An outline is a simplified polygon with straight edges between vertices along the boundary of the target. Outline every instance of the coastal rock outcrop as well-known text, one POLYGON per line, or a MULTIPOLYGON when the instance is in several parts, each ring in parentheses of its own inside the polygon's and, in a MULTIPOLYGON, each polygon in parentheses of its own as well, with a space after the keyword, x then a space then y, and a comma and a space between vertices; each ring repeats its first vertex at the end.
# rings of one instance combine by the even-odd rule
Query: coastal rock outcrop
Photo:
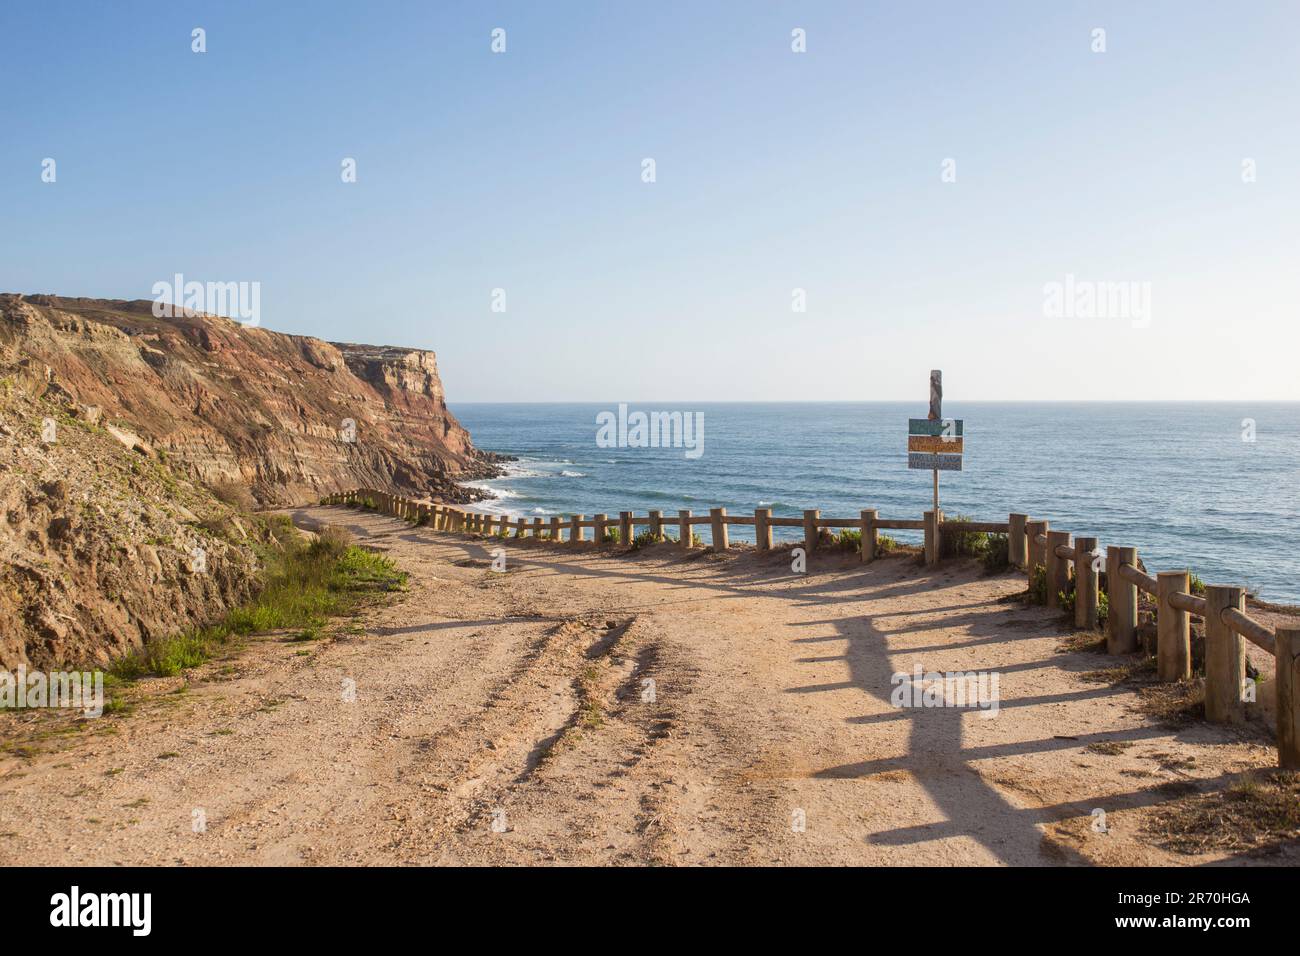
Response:
POLYGON ((313 337, 284 334, 197 312, 155 318, 151 302, 0 294, 0 344, 11 351, 16 371, 33 394, 62 400, 69 408, 96 409, 106 428, 135 437, 144 452, 155 454, 212 488, 246 489, 262 506, 302 504, 337 490, 370 486, 408 495, 464 502, 478 495, 457 482, 496 474, 493 456, 476 451, 466 431, 447 408, 433 351, 327 342, 313 337))

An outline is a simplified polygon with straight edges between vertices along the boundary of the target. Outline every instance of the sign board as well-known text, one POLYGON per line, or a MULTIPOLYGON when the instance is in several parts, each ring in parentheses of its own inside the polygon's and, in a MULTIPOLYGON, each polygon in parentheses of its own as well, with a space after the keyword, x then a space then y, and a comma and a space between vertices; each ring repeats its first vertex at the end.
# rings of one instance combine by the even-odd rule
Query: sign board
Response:
POLYGON ((961 471, 964 452, 964 421, 959 419, 909 419, 908 462, 909 469, 952 471, 961 471))
POLYGON ((908 457, 908 469, 943 471, 961 471, 963 455, 957 454, 933 454, 909 452, 908 457))

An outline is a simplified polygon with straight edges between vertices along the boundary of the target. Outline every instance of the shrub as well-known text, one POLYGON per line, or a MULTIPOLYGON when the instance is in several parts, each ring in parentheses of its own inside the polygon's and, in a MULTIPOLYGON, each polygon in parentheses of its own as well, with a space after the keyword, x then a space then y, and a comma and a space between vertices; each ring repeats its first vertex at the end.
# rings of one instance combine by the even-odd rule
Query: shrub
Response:
POLYGON ((860 530, 846 529, 833 536, 832 547, 846 551, 861 552, 862 544, 862 534, 860 530))
POLYGON ((1045 565, 1035 564, 1029 576, 1028 586, 1026 596, 1029 603, 1042 605, 1046 603, 1047 589, 1047 575, 1045 565))
POLYGON ((611 527, 607 526, 604 531, 602 539, 602 543, 617 543, 620 539, 620 532, 617 526, 611 527))
POLYGON ((354 542, 354 537, 346 529, 336 526, 328 525, 321 528, 314 543, 322 552, 336 558, 342 556, 354 542))
POLYGON ((898 543, 896 539, 889 535, 885 534, 878 534, 877 539, 877 551, 883 553, 894 551, 898 548, 898 543))
POLYGON ((1009 557, 1009 542, 1006 534, 987 534, 985 538, 983 552, 979 557, 986 570, 991 573, 996 573, 1004 571, 1010 566, 1009 557))
POLYGON ((212 491, 219 500, 241 512, 249 513, 257 510, 260 505, 248 487, 244 483, 233 481, 223 481, 212 485, 212 491))
POLYGON ((1194 595, 1204 595, 1206 590, 1206 586, 1203 580, 1195 573, 1189 573, 1189 592, 1194 595))
MULTIPOLYGON (((966 531, 956 531, 944 535, 945 551, 952 555, 961 556, 982 557, 987 545, 988 534, 982 532, 966 531)), ((950 520, 955 523, 968 522, 973 520, 970 516, 959 514, 950 520)))
POLYGON ((635 549, 664 542, 666 538, 661 534, 657 534, 651 529, 647 529, 639 533, 632 540, 631 547, 635 549))

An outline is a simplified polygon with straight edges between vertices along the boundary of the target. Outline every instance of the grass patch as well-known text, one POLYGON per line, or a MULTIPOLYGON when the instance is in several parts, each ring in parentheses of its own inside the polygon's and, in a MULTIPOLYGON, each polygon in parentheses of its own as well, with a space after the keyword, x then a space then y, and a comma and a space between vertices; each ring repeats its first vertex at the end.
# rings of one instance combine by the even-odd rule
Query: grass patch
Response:
POLYGON ((1221 790, 1191 795, 1158 808, 1148 820, 1145 829, 1165 847, 1179 853, 1196 854, 1212 851, 1234 851, 1267 849, 1293 839, 1300 828, 1300 772, 1280 770, 1251 771, 1221 790))
POLYGON ((379 594, 404 589, 407 577, 390 559, 351 544, 351 536, 340 529, 326 528, 309 544, 303 536, 280 527, 275 530, 284 550, 269 559, 265 586, 254 600, 229 612, 221 623, 148 644, 138 652, 116 661, 109 672, 118 679, 129 680, 150 675, 173 676, 206 662, 236 636, 281 629, 300 628, 297 640, 317 640, 327 618, 350 610, 379 594))
POLYGON ((631 546, 633 550, 665 542, 665 537, 661 534, 657 534, 651 528, 636 534, 632 541, 631 546))
POLYGON ((604 709, 598 694, 598 686, 600 675, 600 669, 594 665, 585 668, 578 677, 577 682, 580 701, 577 718, 577 725, 582 728, 597 729, 604 725, 604 709))
POLYGON ((1116 756, 1121 754, 1132 746, 1132 742, 1126 741, 1099 741, 1088 744, 1084 749, 1087 752, 1095 754, 1111 756, 1116 756))
POLYGON ((1194 677, 1189 680, 1169 683, 1156 683, 1139 689, 1139 710, 1174 728, 1204 720, 1205 689, 1203 677, 1194 677))

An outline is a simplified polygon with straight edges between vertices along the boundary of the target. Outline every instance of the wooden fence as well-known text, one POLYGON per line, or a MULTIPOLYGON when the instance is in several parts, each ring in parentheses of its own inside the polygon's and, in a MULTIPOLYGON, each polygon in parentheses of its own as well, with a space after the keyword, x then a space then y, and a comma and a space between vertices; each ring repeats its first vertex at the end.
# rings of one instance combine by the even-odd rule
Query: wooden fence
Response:
POLYGON ((1300 769, 1300 627, 1271 630, 1245 614, 1245 590, 1237 586, 1206 585, 1204 597, 1191 593, 1189 571, 1161 571, 1154 577, 1140 569, 1136 547, 1108 546, 1103 553, 1095 537, 1073 537, 1069 532, 1050 528, 1050 522, 1014 512, 1006 522, 948 521, 941 512, 927 511, 921 520, 880 518, 876 509, 863 509, 857 518, 824 518, 818 510, 806 510, 801 517, 773 517, 770 508, 757 508, 752 515, 728 515, 725 508, 711 508, 706 516, 681 509, 674 518, 654 509, 642 517, 626 510, 612 518, 607 514, 516 518, 485 514, 446 504, 424 504, 384 492, 363 489, 326 496, 321 504, 366 507, 441 531, 540 538, 581 546, 590 527, 594 543, 604 543, 609 531, 617 531, 617 541, 630 544, 641 526, 658 538, 675 525, 682 548, 696 547, 692 527, 708 525, 714 552, 728 549, 728 526, 754 526, 757 550, 772 550, 774 527, 802 527, 804 547, 810 554, 820 546, 820 529, 853 529, 861 532, 860 561, 870 562, 878 558, 880 530, 923 530, 925 558, 928 565, 939 562, 943 535, 980 532, 1007 535, 1009 564, 1028 574, 1032 594, 1037 584, 1047 607, 1058 608, 1073 581, 1075 627, 1090 630, 1099 627, 1100 573, 1104 565, 1107 585, 1106 647, 1109 654, 1129 654, 1138 651, 1139 590, 1155 599, 1157 628, 1157 677, 1163 681, 1184 681, 1192 676, 1190 617, 1202 618, 1205 626, 1205 715, 1212 723, 1243 724, 1248 687, 1244 641, 1249 640, 1274 656, 1279 764, 1287 769, 1300 769))

